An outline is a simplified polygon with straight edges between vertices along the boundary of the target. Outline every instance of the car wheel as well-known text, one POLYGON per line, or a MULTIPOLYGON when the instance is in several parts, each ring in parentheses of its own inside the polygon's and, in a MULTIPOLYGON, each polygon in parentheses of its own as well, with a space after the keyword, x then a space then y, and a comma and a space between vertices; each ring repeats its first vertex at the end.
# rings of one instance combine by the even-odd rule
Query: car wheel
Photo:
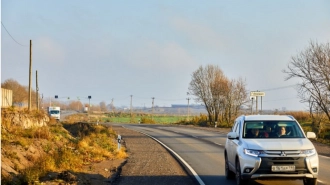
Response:
POLYGON ((233 172, 229 169, 229 165, 228 161, 227 154, 225 154, 225 175, 226 179, 234 179, 235 175, 234 172, 233 172))
POLYGON ((305 185, 317 185, 317 178, 307 178, 303 180, 304 184, 305 185))
POLYGON ((241 170, 239 161, 237 158, 236 163, 236 184, 239 185, 245 185, 249 184, 249 180, 243 180, 241 176, 241 170))

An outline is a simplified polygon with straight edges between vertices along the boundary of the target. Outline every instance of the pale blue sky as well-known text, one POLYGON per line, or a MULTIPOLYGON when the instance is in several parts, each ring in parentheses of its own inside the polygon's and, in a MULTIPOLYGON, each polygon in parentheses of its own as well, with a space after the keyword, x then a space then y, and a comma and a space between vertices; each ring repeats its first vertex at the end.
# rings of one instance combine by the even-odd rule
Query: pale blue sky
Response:
POLYGON ((29 39, 33 42, 33 86, 35 90, 35 71, 38 70, 39 92, 47 98, 57 95, 75 100, 79 97, 86 104, 88 95, 92 96, 91 103, 96 104, 104 100, 108 105, 113 97, 115 106, 130 105, 130 95, 133 95, 133 106, 143 106, 150 107, 152 102, 151 98, 155 96, 155 105, 166 106, 173 104, 186 104, 187 92, 192 73, 201 65, 213 64, 219 66, 228 78, 235 79, 241 77, 246 80, 248 91, 265 90, 266 95, 263 99, 263 109, 271 109, 304 110, 307 106, 300 103, 295 88, 278 88, 296 84, 297 80, 284 81, 285 75, 282 70, 286 68, 290 59, 308 46, 310 41, 325 43, 330 41, 330 0, 316 0, 312 1, 298 0, 267 1, 263 0, 219 1, 193 1, 189 0, 177 1, 111 1, 59 0, 53 1, 31 0, 27 1, 9 0, 1 0, 1 20, 13 38, 23 46, 16 43, 2 27, 1 32, 1 81, 12 78, 24 85, 28 85, 29 39))

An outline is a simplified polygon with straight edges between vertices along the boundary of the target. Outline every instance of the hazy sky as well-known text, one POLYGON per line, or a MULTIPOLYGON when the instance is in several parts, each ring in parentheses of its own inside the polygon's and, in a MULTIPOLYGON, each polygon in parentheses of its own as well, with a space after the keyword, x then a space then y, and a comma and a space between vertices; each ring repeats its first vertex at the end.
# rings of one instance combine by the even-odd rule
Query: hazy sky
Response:
POLYGON ((278 0, 274 1, 256 0, 242 1, 223 0, 203 1, 183 0, 149 1, 123 0, 119 1, 103 0, 94 1, 76 0, 58 0, 54 1, 32 0, 27 1, 9 0, 1 0, 1 21, 10 34, 1 25, 1 82, 10 78, 17 80, 20 84, 28 86, 29 80, 29 41, 32 40, 33 75, 32 85, 35 90, 35 71, 38 71, 39 92, 47 99, 58 95, 61 101, 66 101, 65 96, 75 100, 79 97, 83 103, 88 103, 87 96, 92 96, 91 104, 99 104, 102 100, 109 104, 113 98, 115 106, 130 105, 131 95, 133 95, 133 106, 142 106, 151 107, 153 96, 156 106, 171 106, 171 104, 187 104, 187 92, 192 73, 200 67, 209 64, 218 65, 229 79, 237 79, 241 77, 246 80, 248 91, 262 90, 267 94, 263 99, 263 109, 305 110, 306 105, 300 103, 293 85, 299 80, 284 81, 286 75, 281 71, 286 68, 291 59, 309 46, 310 41, 325 43, 330 41, 330 0, 278 0))

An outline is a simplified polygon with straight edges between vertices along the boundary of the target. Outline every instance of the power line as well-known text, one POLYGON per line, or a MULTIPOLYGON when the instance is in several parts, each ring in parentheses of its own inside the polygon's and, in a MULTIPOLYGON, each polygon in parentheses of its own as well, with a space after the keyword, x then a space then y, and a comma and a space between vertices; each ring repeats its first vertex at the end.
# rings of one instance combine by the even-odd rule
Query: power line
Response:
POLYGON ((9 32, 6 28, 2 22, 1 20, 1 23, 4 28, 11 38, 18 44, 25 47, 28 45, 23 45, 16 41, 9 32))
POLYGON ((263 102, 266 102, 279 101, 286 100, 290 100, 297 99, 297 97, 288 97, 290 98, 285 98, 279 99, 267 100, 263 102))
POLYGON ((268 89, 263 89, 259 91, 269 91, 282 89, 287 88, 295 87, 297 85, 288 85, 290 86, 285 86, 279 87, 268 89))

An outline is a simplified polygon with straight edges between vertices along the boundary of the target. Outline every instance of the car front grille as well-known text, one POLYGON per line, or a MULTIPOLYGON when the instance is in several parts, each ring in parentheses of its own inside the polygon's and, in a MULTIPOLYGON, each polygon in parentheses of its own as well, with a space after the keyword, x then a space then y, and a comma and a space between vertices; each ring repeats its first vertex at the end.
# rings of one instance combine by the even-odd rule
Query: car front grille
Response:
POLYGON ((259 169, 254 173, 267 174, 279 174, 283 173, 288 174, 299 174, 308 173, 307 167, 305 163, 305 158, 300 156, 299 155, 299 151, 265 151, 265 154, 261 156, 261 163, 259 169), (295 167, 295 171, 285 172, 272 172, 272 169, 271 171, 273 165, 283 165, 281 166, 290 165, 294 165, 295 167))

